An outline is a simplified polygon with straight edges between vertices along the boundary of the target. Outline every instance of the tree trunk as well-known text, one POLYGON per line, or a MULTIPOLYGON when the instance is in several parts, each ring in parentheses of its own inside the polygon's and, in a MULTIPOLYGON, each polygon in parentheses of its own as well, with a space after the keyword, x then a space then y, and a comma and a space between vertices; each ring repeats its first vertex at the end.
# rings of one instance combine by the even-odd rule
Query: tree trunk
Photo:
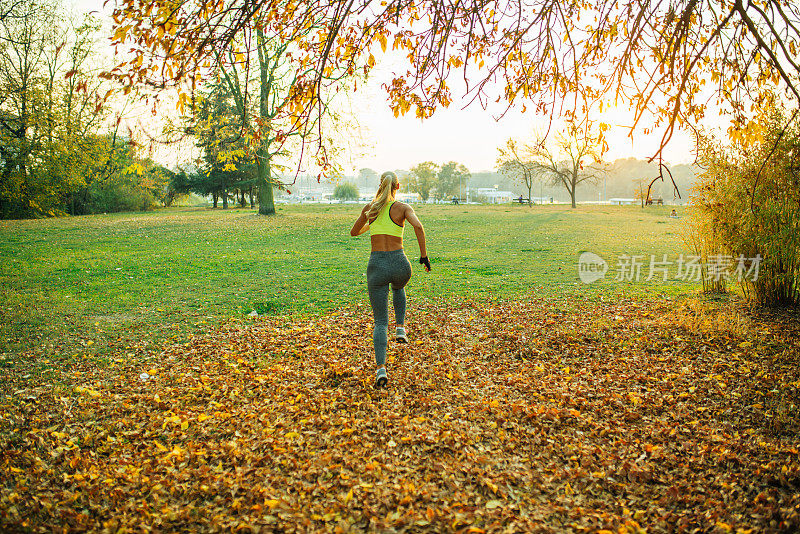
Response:
POLYGON ((528 184, 528 199, 529 207, 532 207, 532 188, 533 184, 532 179, 528 184))
POLYGON ((255 207, 253 191, 253 187, 252 184, 249 188, 249 198, 250 208, 252 209, 255 207))
POLYGON ((0 175, 0 190, 5 190, 9 192, 8 202, 4 202, 3 196, 0 196, 0 218, 4 219, 9 218, 12 208, 10 201, 12 197, 10 193, 12 188, 11 181, 11 177, 12 171, 9 152, 2 150, 0 152, 2 155, 4 162, 4 166, 2 171, 2 175, 0 175))
POLYGON ((240 201, 239 203, 241 208, 243 208, 246 206, 245 191, 242 189, 240 189, 240 201))
POLYGON ((572 208, 576 208, 576 184, 574 180, 573 180, 571 184, 572 187, 567 189, 570 195, 571 201, 571 206, 572 208))
POLYGON ((275 214, 273 187, 271 181, 270 171, 271 171, 265 148, 260 148, 257 154, 257 161, 258 177, 257 181, 258 189, 259 215, 271 215, 275 214))
POLYGON ((222 194, 223 209, 227 209, 228 207, 228 194, 226 189, 223 189, 222 194))
POLYGON ((213 204, 213 209, 216 209, 218 206, 218 193, 214 192, 213 194, 212 192, 213 204))
POLYGON ((577 163, 573 169, 571 177, 571 189, 569 190, 571 198, 571 207, 576 209, 576 193, 578 172, 577 163))
POLYGON ((258 25, 256 30, 260 72, 260 91, 259 116, 268 131, 262 131, 262 138, 261 145, 257 152, 256 157, 258 176, 256 184, 259 188, 258 198, 260 215, 270 215, 275 214, 274 197, 271 176, 269 149, 269 143, 271 131, 269 99, 272 91, 272 76, 269 69, 269 59, 262 29, 258 25))

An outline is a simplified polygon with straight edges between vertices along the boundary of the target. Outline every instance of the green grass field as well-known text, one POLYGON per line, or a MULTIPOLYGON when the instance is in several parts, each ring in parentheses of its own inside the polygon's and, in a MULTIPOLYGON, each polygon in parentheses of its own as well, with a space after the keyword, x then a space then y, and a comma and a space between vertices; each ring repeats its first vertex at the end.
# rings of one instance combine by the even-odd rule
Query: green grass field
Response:
MULTIPOLYGON (((354 205, 281 206, 277 217, 261 218, 251 210, 180 209, 44 220, 0 221, 0 351, 6 366, 12 364, 15 355, 27 354, 56 359, 101 355, 184 336, 196 330, 213 327, 256 310, 261 314, 315 314, 357 302, 366 303, 365 273, 369 250, 369 236, 349 237, 349 230, 360 209, 354 205)), ((573 210, 565 206, 473 206, 427 205, 416 207, 427 233, 433 270, 429 275, 416 268, 408 292, 411 304, 430 297, 468 297, 480 299, 537 295, 591 299, 619 296, 639 297, 696 293, 700 284, 675 280, 646 282, 646 265, 640 282, 614 281, 616 257, 621 254, 667 254, 669 260, 687 252, 679 235, 685 218, 669 219, 670 208, 583 206, 573 210), (582 251, 596 252, 611 265, 605 280, 588 285, 579 282, 576 260, 582 251)), ((419 251, 412 231, 406 230, 406 251, 415 266, 419 251)))

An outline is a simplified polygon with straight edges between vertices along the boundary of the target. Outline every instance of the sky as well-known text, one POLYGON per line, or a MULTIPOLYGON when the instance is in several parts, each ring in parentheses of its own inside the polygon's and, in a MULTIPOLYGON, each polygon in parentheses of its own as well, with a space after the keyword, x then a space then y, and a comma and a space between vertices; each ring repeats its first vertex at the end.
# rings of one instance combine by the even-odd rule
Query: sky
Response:
MULTIPOLYGON (((383 169, 409 168, 417 163, 430 160, 441 163, 453 160, 464 164, 473 172, 496 169, 497 149, 509 139, 531 140, 537 132, 545 132, 549 119, 513 108, 500 118, 504 108, 499 105, 484 111, 477 102, 463 109, 468 100, 456 97, 448 108, 437 110, 431 118, 421 120, 414 117, 413 110, 403 117, 395 118, 386 100, 386 94, 380 86, 391 79, 391 67, 379 66, 360 96, 357 120, 363 128, 367 149, 364 155, 359 154, 352 157, 355 168, 369 167, 379 171, 383 169)), ((631 124, 631 113, 624 109, 617 109, 603 114, 602 120, 613 125, 607 136, 609 150, 603 157, 609 161, 629 157, 645 159, 653 155, 658 148, 662 132, 657 131, 650 135, 645 135, 640 131, 631 139, 625 126, 631 124)), ((694 159, 692 138, 684 132, 677 132, 665 153, 665 158, 670 164, 691 163, 694 159)))
MULTIPOLYGON (((453 92, 454 101, 449 108, 438 109, 432 117, 423 121, 414 117, 413 111, 399 118, 394 117, 381 84, 390 81, 395 71, 405 72, 403 63, 391 57, 377 57, 378 63, 373 70, 367 83, 352 96, 351 106, 353 121, 361 127, 345 144, 348 148, 341 159, 344 175, 354 175, 360 168, 369 167, 380 173, 385 170, 408 169, 423 161, 445 162, 456 161, 463 164, 472 172, 490 171, 496 168, 498 149, 509 138, 525 141, 547 128, 547 120, 530 112, 524 113, 517 107, 500 116, 504 110, 500 105, 484 110, 477 102, 465 108, 466 101, 457 90, 453 92)), ((602 120, 614 126, 607 134, 610 149, 603 157, 608 161, 629 157, 645 159, 655 153, 661 136, 659 131, 646 136, 639 130, 632 140, 624 126, 631 123, 630 113, 623 108, 604 113, 602 120)), ((672 164, 693 162, 691 137, 683 132, 677 132, 665 153, 665 159, 672 164)), ((171 167, 174 159, 190 157, 192 149, 177 147, 171 151, 161 147, 153 157, 171 167), (173 161, 163 161, 166 157, 173 161)), ((103 9, 102 0, 69 0, 77 12, 96 11, 110 13, 110 7, 103 9)), ((104 22, 110 26, 110 21, 106 14, 104 22)), ((141 117, 152 125, 151 118, 141 117)))

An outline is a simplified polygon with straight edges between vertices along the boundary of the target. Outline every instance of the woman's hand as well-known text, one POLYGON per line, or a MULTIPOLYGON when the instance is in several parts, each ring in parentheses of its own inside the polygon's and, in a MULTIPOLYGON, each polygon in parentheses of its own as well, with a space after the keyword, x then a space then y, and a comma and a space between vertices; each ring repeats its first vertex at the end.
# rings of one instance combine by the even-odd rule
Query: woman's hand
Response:
POLYGON ((427 256, 426 256, 419 258, 419 263, 423 265, 424 265, 426 271, 429 272, 431 271, 431 268, 429 260, 427 256))

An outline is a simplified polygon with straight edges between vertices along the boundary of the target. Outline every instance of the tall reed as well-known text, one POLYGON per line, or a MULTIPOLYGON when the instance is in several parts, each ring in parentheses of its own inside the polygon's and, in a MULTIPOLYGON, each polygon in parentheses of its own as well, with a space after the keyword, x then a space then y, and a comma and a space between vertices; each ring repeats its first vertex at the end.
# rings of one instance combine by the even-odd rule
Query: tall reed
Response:
POLYGON ((698 206, 696 217, 684 238, 707 258, 711 254, 721 254, 731 262, 730 279, 739 283, 746 298, 757 305, 774 306, 798 305, 800 298, 800 132, 796 120, 787 119, 787 113, 773 107, 749 125, 748 136, 738 136, 726 146, 711 138, 701 138, 698 149, 698 160, 704 169, 694 190, 692 199, 698 206))

